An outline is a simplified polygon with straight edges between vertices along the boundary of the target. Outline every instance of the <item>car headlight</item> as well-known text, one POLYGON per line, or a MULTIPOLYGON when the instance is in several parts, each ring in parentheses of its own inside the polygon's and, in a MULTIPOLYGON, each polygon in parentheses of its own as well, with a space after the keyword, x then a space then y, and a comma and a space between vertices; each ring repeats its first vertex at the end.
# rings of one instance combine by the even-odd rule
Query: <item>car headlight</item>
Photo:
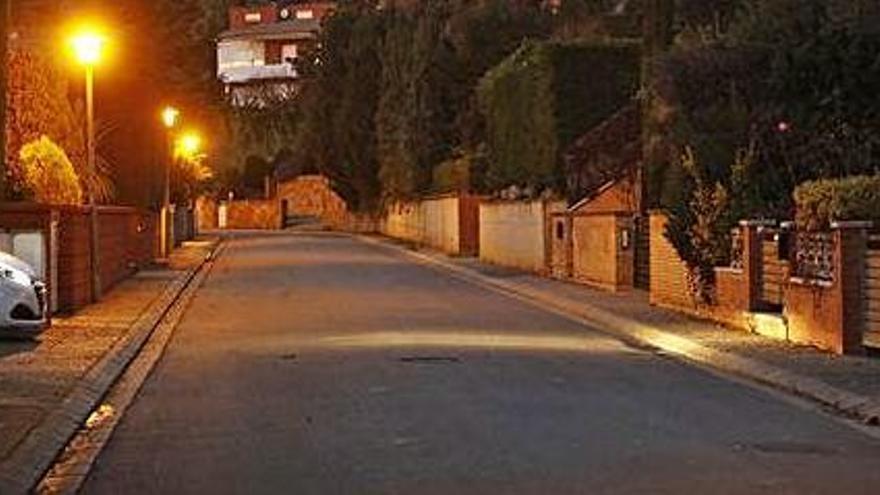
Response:
POLYGON ((31 277, 22 271, 12 268, 0 265, 0 278, 6 279, 23 286, 28 287, 32 285, 31 277))

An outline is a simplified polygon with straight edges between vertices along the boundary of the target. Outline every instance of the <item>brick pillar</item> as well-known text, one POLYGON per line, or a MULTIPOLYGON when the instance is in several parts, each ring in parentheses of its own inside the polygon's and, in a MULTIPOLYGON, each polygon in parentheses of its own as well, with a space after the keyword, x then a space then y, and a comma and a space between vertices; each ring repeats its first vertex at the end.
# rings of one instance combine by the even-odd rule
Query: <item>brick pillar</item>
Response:
POLYGON ((740 223, 743 239, 743 272, 746 278, 743 289, 746 293, 746 298, 748 302, 748 310, 753 312, 759 310, 762 279, 761 275, 762 253, 762 243, 761 230, 765 227, 775 225, 775 222, 761 221, 742 221, 740 223))
POLYGON ((835 297, 839 298, 841 311, 840 319, 841 327, 841 351, 846 354, 863 352, 865 289, 866 266, 865 262, 868 246, 868 231, 871 227, 871 222, 840 222, 833 225, 835 240, 835 286, 836 292, 835 297))

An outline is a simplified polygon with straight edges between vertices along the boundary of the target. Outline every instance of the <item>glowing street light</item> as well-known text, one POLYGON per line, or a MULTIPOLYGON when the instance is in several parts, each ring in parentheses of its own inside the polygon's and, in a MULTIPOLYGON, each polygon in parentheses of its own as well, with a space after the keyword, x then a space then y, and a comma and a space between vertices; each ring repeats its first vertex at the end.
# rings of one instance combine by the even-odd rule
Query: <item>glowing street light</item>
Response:
MULTIPOLYGON (((83 27, 70 38, 70 46, 77 62, 85 68, 86 85, 87 169, 93 176, 96 172, 96 153, 94 103, 94 76, 95 68, 101 61, 107 41, 106 37, 95 27, 83 27)), ((88 201, 90 208, 90 225, 92 249, 90 250, 92 278, 92 301, 98 301, 102 295, 99 245, 98 214, 94 190, 88 189, 88 201)))
POLYGON ((170 227, 173 223, 170 218, 172 214, 170 192, 171 174, 171 170, 176 152, 172 145, 172 133, 179 120, 181 113, 178 109, 172 106, 166 106, 161 113, 161 120, 166 129, 166 148, 168 156, 165 162, 163 193, 163 202, 160 217, 160 229, 161 233, 160 246, 160 258, 167 260, 174 243, 173 235, 173 231, 170 227))
POLYGON ((86 28, 75 34, 71 39, 71 46, 78 62, 82 65, 88 67, 93 67, 98 64, 101 60, 106 43, 106 39, 100 32, 93 28, 86 28))
POLYGON ((174 107, 168 106, 163 109, 161 115, 162 121, 166 128, 173 129, 176 125, 180 116, 180 111, 174 107))
POLYGON ((178 156, 184 159, 194 159, 199 155, 202 149, 202 139, 200 135, 190 130, 189 132, 185 133, 179 138, 176 151, 178 156))

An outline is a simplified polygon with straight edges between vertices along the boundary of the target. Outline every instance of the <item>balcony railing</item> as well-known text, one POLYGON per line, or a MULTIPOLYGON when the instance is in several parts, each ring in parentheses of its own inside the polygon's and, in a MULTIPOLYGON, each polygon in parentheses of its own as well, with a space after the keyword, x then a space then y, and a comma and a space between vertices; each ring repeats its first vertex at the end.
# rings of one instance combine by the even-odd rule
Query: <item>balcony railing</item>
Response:
POLYGON ((282 64, 252 66, 242 66, 221 68, 219 76, 221 81, 227 84, 242 83, 258 80, 287 79, 294 79, 298 77, 297 70, 290 64, 284 63, 282 64))

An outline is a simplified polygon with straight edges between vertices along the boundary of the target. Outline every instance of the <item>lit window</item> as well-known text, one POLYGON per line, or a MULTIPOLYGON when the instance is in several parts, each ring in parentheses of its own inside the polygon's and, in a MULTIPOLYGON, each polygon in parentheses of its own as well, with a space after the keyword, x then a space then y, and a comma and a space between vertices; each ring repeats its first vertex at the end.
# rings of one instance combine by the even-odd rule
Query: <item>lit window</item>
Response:
POLYGON ((296 18, 299 19, 312 19, 314 18, 314 14, 313 10, 297 10, 296 13, 296 18))
POLYGON ((245 22, 250 23, 260 23, 262 20, 262 16, 260 12, 253 12, 251 13, 246 13, 245 16, 245 22))
POLYGON ((297 45, 295 44, 282 45, 282 61, 286 62, 290 62, 297 59, 298 53, 297 45))

